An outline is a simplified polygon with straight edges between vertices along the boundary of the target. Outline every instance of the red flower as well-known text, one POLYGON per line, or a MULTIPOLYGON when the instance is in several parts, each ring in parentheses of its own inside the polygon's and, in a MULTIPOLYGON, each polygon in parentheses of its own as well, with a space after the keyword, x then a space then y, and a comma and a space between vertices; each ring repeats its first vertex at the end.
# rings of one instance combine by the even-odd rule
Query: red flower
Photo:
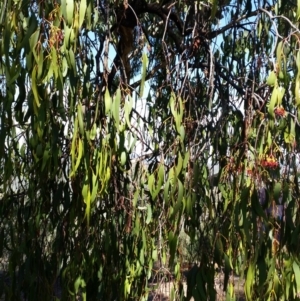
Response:
POLYGON ((261 161, 261 165, 266 168, 270 168, 273 169, 277 168, 279 164, 276 160, 273 155, 269 155, 271 156, 266 156, 266 159, 261 161))
POLYGON ((275 108, 274 112, 276 116, 284 117, 286 114, 286 112, 284 108, 282 107, 278 107, 276 108, 275 108))

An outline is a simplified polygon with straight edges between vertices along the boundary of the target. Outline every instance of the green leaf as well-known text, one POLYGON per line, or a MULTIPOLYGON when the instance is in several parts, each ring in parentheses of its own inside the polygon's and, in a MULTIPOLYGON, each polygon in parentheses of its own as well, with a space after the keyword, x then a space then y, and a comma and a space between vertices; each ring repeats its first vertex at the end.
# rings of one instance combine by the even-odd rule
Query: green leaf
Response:
POLYGON ((175 103, 176 97, 172 91, 169 103, 172 114, 174 117, 178 114, 177 113, 175 109, 175 103))
POLYGON ((129 101, 125 100, 124 108, 125 112, 125 119, 128 126, 129 127, 131 126, 130 119, 130 114, 132 110, 133 104, 133 99, 129 94, 128 96, 128 100, 129 101))
MULTIPOLYGON (((75 121, 74 127, 74 131, 72 140, 71 149, 71 156, 72 168, 74 168, 75 164, 75 159, 76 147, 76 143, 78 127, 78 121, 75 121)), ((72 170, 71 174, 73 174, 76 172, 72 170)))
POLYGON ((121 96, 121 92, 119 87, 116 93, 116 95, 114 99, 112 107, 112 111, 115 122, 118 127, 119 125, 119 121, 120 115, 119 117, 120 111, 121 96))
POLYGON ((75 77, 76 75, 76 68, 75 55, 72 49, 70 48, 68 52, 69 63, 71 68, 73 70, 75 77))
POLYGON ((72 26, 73 21, 74 9, 74 2, 76 1, 72 0, 65 0, 66 2, 66 16, 67 24, 70 26, 72 26))
POLYGON ((176 173, 177 177, 180 173, 182 169, 183 163, 183 159, 180 152, 179 152, 177 160, 176 171, 176 173))
POLYGON ((92 2, 93 1, 89 1, 87 8, 85 22, 86 20, 86 29, 90 30, 91 28, 91 20, 92 12, 92 8, 94 8, 94 6, 92 2))
POLYGON ((82 0, 80 1, 79 14, 79 27, 80 29, 82 25, 85 18, 85 15, 87 7, 87 0, 82 0))
POLYGON ((280 73, 281 69, 281 63, 282 59, 281 55, 283 54, 283 43, 284 42, 280 41, 277 46, 276 52, 277 64, 277 70, 278 74, 280 73))
POLYGON ((47 164, 50 157, 50 153, 49 150, 45 150, 43 156, 42 170, 41 168, 42 172, 43 171, 46 165, 47 164))
POLYGON ((249 265, 246 278, 245 287, 245 291, 246 297, 248 301, 252 301, 252 290, 254 278, 255 270, 254 263, 250 262, 249 265))
POLYGON ((90 134, 90 140, 94 141, 96 137, 97 133, 97 127, 95 123, 94 123, 91 129, 90 134))
POLYGON ((125 151, 124 150, 121 154, 121 160, 120 161, 122 166, 124 166, 125 165, 127 160, 127 156, 125 151))
MULTIPOLYGON (((54 46, 51 50, 51 65, 50 69, 54 71, 53 72, 56 80, 58 77, 58 66, 59 66, 57 58, 57 52, 54 46)), ((48 76, 50 76, 49 74, 48 76)))
POLYGON ((75 293, 77 294, 78 291, 81 283, 81 276, 79 276, 75 281, 74 285, 75 293))
POLYGON ((182 202, 184 193, 184 188, 182 183, 178 178, 178 199, 177 197, 178 202, 182 202))
POLYGON ((284 97, 285 91, 286 90, 282 87, 279 87, 278 90, 278 99, 277 106, 281 106, 283 97, 284 97))
POLYGON ((271 71, 267 79, 267 84, 270 86, 274 86, 277 81, 277 77, 275 72, 273 71, 271 71))
POLYGON ((169 261, 169 265, 172 266, 174 262, 175 256, 177 245, 177 235, 174 234, 174 232, 170 231, 168 237, 169 242, 170 256, 169 261))
POLYGON ((158 177, 157 186, 160 187, 163 185, 164 181, 164 165, 163 163, 159 165, 158 172, 158 177))
POLYGON ((157 261, 158 257, 158 252, 156 248, 152 250, 152 257, 153 261, 157 261))
POLYGON ((73 31, 72 27, 69 27, 66 23, 65 21, 64 24, 64 49, 68 50, 70 46, 70 41, 71 31, 73 31))
MULTIPOLYGON (((183 168, 185 169, 187 166, 189 162, 190 156, 190 152, 191 151, 187 150, 184 155, 183 168)), ((206 181, 206 176, 208 175, 204 174, 203 173, 203 177, 206 181)))
POLYGON ((86 205, 85 216, 87 220, 87 225, 89 228, 90 221, 91 203, 91 194, 89 184, 88 176, 86 176, 82 190, 82 194, 84 202, 86 205))
POLYGON ((92 174, 92 188, 91 199, 91 203, 93 203, 93 202, 96 198, 98 190, 98 182, 97 175, 93 173, 92 174))
POLYGON ((297 289, 297 292, 300 292, 300 268, 296 261, 294 261, 293 264, 293 269, 295 277, 297 289))
POLYGON ((84 131, 83 112, 84 110, 82 105, 80 101, 77 106, 77 120, 78 118, 79 131, 82 136, 84 136, 84 131))
POLYGON ((134 194, 133 203, 133 207, 136 207, 139 195, 139 190, 136 190, 134 194))
POLYGON ((41 78, 44 70, 43 66, 44 68, 44 60, 43 51, 40 51, 38 58, 38 66, 37 79, 40 80, 41 80, 41 78))
POLYGON ((141 98, 142 96, 143 98, 144 92, 145 81, 147 69, 148 63, 148 58, 146 53, 144 52, 143 51, 142 58, 142 74, 140 88, 139 94, 141 98))
MULTIPOLYGON (((29 26, 27 29, 27 30, 26 34, 18 48, 21 50, 28 42, 32 34, 36 31, 38 26, 37 15, 32 13, 29 19, 29 26)), ((33 51, 33 48, 36 44, 36 42, 32 41, 31 48, 33 51)), ((36 35, 35 34, 34 39, 36 39, 36 35)), ((7 43, 8 46, 11 43, 7 43)), ((6 46, 5 49, 7 48, 6 46)), ((9 50, 9 47, 8 48, 9 50)))
POLYGON ((274 111, 276 104, 277 106, 278 96, 278 88, 276 87, 274 87, 271 97, 271 98, 268 108, 268 112, 271 119, 275 119, 275 115, 274 111))
POLYGON ((169 203, 170 197, 169 191, 170 185, 170 180, 168 179, 165 184, 164 187, 164 200, 166 203, 167 204, 169 203))
POLYGON ((290 122, 290 135, 293 136, 294 139, 296 135, 295 128, 295 124, 296 124, 294 119, 291 119, 290 122))
POLYGON ((280 182, 276 182, 278 183, 275 183, 274 188, 274 193, 273 195, 276 202, 278 204, 279 199, 282 193, 282 184, 280 182))
POLYGON ((177 132, 181 135, 182 143, 184 140, 184 132, 181 131, 181 126, 183 115, 183 103, 181 97, 179 97, 178 100, 178 106, 179 112, 175 114, 174 115, 174 116, 176 127, 177 132))
POLYGON ((105 114, 107 115, 110 111, 112 104, 112 100, 110 96, 110 94, 108 90, 109 89, 106 89, 104 98, 105 106, 105 114))
POLYGON ((212 3, 211 12, 211 16, 210 16, 212 20, 214 19, 217 11, 217 5, 218 1, 216 0, 210 0, 211 5, 212 3))
POLYGON ((300 71, 300 51, 298 51, 297 54, 296 59, 296 63, 298 71, 300 71))
POLYGON ((145 261, 144 249, 142 247, 140 251, 139 261, 142 266, 144 265, 145 261))
POLYGON ((36 63, 38 63, 39 62, 38 55, 36 51, 36 47, 38 40, 40 32, 39 28, 30 36, 29 40, 29 44, 35 59, 36 63))
POLYGON ((224 290, 228 289, 228 283, 231 270, 232 269, 231 264, 229 258, 227 254, 224 254, 224 260, 225 264, 224 273, 224 284, 223 286, 224 290))
POLYGON ((76 172, 79 166, 83 153, 83 146, 82 142, 80 138, 78 138, 78 149, 76 163, 74 169, 73 169, 71 174, 70 177, 74 175, 75 175, 76 172))
POLYGON ((214 258, 216 262, 220 267, 223 261, 224 255, 224 249, 221 237, 218 235, 216 239, 214 251, 214 258))
POLYGON ((179 136, 182 143, 184 143, 185 135, 185 130, 183 125, 180 125, 179 130, 179 136))
POLYGON ((152 174, 148 176, 148 187, 150 191, 151 193, 151 191, 154 187, 154 185, 155 179, 153 174, 152 174))
MULTIPOLYGON (((36 80, 37 74, 37 68, 33 68, 32 74, 32 78, 30 79, 32 79, 31 84, 32 90, 34 97, 35 102, 34 104, 38 109, 40 106, 40 102, 37 86, 36 80)), ((36 109, 35 112, 36 113, 37 113, 36 109)))
POLYGON ((262 31, 263 25, 261 19, 259 17, 257 29, 257 34, 260 39, 262 31))
POLYGON ((297 107, 300 107, 300 70, 299 68, 298 74, 295 80, 295 102, 297 107))

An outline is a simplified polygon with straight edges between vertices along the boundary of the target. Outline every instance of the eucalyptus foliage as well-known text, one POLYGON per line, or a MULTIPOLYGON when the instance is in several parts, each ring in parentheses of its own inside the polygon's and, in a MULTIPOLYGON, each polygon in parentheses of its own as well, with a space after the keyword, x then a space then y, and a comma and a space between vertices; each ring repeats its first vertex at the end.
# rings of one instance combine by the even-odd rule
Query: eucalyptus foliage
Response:
POLYGON ((229 278, 234 272, 245 281, 246 300, 299 300, 300 280, 299 151, 300 77, 300 1, 231 0, 186 1, 36 0, 2 0, 0 4, 0 174, 0 253, 3 273, 6 279, 0 283, 0 295, 5 294, 5 300, 74 300, 78 295, 84 300, 148 300, 149 284, 156 271, 154 263, 159 261, 162 273, 167 268, 175 280, 170 297, 175 300, 217 300, 215 263, 224 270, 224 288, 227 300, 235 300, 234 284, 229 278), (187 279, 187 292, 183 292, 181 268, 184 258, 179 237, 184 230, 190 243, 197 246, 195 264, 187 279), (129 58, 124 57, 124 43, 131 43, 129 58), (133 36, 124 36, 125 31, 133 36))

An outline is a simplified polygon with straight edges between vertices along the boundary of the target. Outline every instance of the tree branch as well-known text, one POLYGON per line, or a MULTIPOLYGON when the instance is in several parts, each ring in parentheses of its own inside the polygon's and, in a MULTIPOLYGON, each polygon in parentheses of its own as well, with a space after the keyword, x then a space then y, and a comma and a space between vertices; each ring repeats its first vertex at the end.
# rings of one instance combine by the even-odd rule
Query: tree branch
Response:
POLYGON ((210 40, 214 38, 228 30, 235 27, 240 22, 245 19, 258 15, 260 12, 260 10, 259 9, 244 15, 240 17, 223 27, 215 31, 213 31, 207 34, 206 38, 210 40))

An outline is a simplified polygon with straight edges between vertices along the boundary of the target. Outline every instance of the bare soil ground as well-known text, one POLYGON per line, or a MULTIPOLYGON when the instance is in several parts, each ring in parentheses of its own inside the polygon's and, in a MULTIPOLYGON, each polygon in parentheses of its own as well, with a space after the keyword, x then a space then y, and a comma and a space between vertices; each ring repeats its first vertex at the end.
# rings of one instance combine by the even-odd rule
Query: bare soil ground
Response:
MULTIPOLYGON (((170 293, 174 284, 173 280, 168 282, 160 282, 157 289, 157 285, 155 285, 156 289, 155 289, 150 293, 148 301, 171 301, 170 297, 170 293)), ((236 300, 239 301, 245 301, 244 286, 244 282, 239 279, 239 277, 233 276, 231 276, 230 281, 233 284, 234 288, 234 292, 236 296, 236 300)), ((222 272, 220 272, 215 279, 215 288, 217 292, 217 301, 225 301, 226 299, 226 292, 223 291, 223 288, 224 276, 222 272)), ((183 282, 184 291, 186 292, 187 288, 187 286, 186 282, 183 282)), ((195 301, 192 297, 190 301, 195 301)))
MULTIPOLYGON (((157 282, 152 284, 153 289, 149 295, 148 301, 171 301, 170 296, 171 291, 175 281, 170 280, 168 281, 163 281, 157 282)), ((245 301, 244 290, 244 282, 239 279, 239 278, 232 275, 229 281, 233 284, 236 297, 236 300, 241 301, 245 301)), ((224 276, 222 272, 219 272, 215 279, 215 288, 217 292, 217 301, 226 301, 226 292, 223 291, 223 286, 224 276)), ((57 283, 54 287, 56 300, 60 300, 62 294, 60 285, 57 283)), ((7 278, 7 274, 0 270, 0 285, 10 280, 7 278)), ((184 280, 183 282, 184 291, 186 292, 187 288, 187 284, 184 280)), ((0 296, 0 301, 4 301, 4 295, 0 296)), ((76 299, 80 300, 81 298, 76 299)), ((193 301, 193 298, 190 300, 193 301)), ((25 301, 25 297, 23 300, 25 301)))

